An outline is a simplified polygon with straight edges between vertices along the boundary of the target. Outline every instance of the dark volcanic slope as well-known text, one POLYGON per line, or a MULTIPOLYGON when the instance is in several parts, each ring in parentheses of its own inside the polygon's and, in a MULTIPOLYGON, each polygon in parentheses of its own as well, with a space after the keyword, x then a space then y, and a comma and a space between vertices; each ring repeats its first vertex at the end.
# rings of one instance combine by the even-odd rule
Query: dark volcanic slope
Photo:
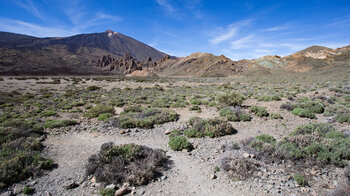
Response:
POLYGON ((142 61, 149 57, 156 61, 162 58, 165 54, 147 45, 132 38, 119 33, 109 30, 102 33, 82 34, 64 38, 41 38, 4 32, 0 32, 0 73, 3 74, 97 74, 102 71, 94 66, 97 59, 104 55, 111 55, 117 57, 121 57, 128 53, 138 60, 142 61))

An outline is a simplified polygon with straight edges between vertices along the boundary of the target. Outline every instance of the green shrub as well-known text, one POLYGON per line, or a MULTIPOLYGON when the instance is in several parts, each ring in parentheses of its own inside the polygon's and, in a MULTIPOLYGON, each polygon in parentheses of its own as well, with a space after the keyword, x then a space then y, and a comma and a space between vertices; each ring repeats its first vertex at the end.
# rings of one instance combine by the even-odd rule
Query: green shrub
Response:
POLYGON ((175 137, 176 136, 180 136, 181 134, 180 130, 174 129, 176 130, 174 130, 169 134, 169 138, 175 137))
POLYGON ((57 114, 57 112, 53 110, 45 110, 47 111, 42 111, 39 116, 42 117, 52 116, 56 116, 57 114))
POLYGON ((77 121, 73 120, 63 119, 65 120, 47 120, 44 125, 45 128, 58 128, 62 127, 73 126, 79 124, 77 121))
POLYGON ((336 115, 337 111, 347 108, 343 105, 337 104, 332 104, 334 105, 330 105, 326 107, 324 112, 324 116, 332 116, 336 115))
POLYGON ((271 160, 276 161, 276 159, 283 160, 289 159, 296 161, 307 162, 307 161, 322 165, 327 164, 332 164, 338 166, 345 166, 350 159, 350 138, 346 137, 343 133, 334 129, 332 125, 325 123, 314 123, 300 126, 291 132, 289 136, 284 138, 278 142, 271 136, 263 134, 258 136, 253 140, 247 143, 248 146, 254 150, 258 151, 257 156, 261 156, 265 159, 267 157, 271 160))
POLYGON ((193 147, 191 143, 183 136, 177 136, 170 138, 170 140, 168 144, 171 149, 175 151, 180 151, 184 149, 188 150, 189 151, 193 149, 193 147))
POLYGON ((76 107, 84 106, 86 104, 83 102, 78 102, 74 101, 71 105, 71 106, 76 107))
POLYGON ((113 114, 114 112, 115 111, 113 106, 103 105, 96 105, 96 106, 90 109, 85 114, 84 112, 83 116, 89 118, 93 118, 97 117, 101 114, 105 113, 109 113, 113 114))
POLYGON ((316 119, 316 115, 309 110, 307 109, 299 108, 295 108, 292 110, 292 114, 296 115, 300 117, 308 118, 312 119, 316 119))
POLYGON ((96 86, 92 85, 94 86, 91 86, 87 87, 87 90, 90 91, 95 91, 101 89, 100 87, 96 86))
MULTIPOLYGON (((95 177, 97 182, 119 185, 127 183, 133 186, 147 184, 161 175, 162 171, 166 169, 167 158, 165 152, 159 149, 154 149, 144 146, 133 144, 114 145, 113 141, 102 145, 98 154, 95 154, 89 157, 86 167, 86 174, 87 176, 91 175, 95 177)), ((110 193, 110 190, 106 190, 104 194, 110 193)))
POLYGON ((262 134, 258 136, 257 135, 256 139, 265 143, 275 143, 276 139, 272 136, 266 134, 262 134))
POLYGON ((35 193, 35 188, 32 188, 27 186, 23 188, 22 193, 25 194, 31 194, 35 193))
POLYGON ((295 174, 294 175, 294 179, 299 186, 305 187, 307 185, 307 181, 303 175, 301 174, 297 174, 299 173, 295 174))
POLYGON ((115 189, 108 188, 104 188, 99 190, 99 194, 102 196, 114 196, 116 191, 115 189))
POLYGON ((269 116, 269 114, 265 108, 261 106, 252 106, 251 108, 250 106, 250 111, 257 115, 257 116, 261 117, 265 117, 269 116))
POLYGON ((97 120, 102 121, 104 121, 113 116, 113 114, 109 113, 104 113, 99 115, 97 120))
POLYGON ((32 133, 39 134, 39 135, 43 134, 43 128, 41 125, 41 123, 35 120, 14 119, 6 119, 8 120, 4 120, 1 125, 4 127, 10 127, 18 129, 24 131, 28 131, 32 133))
POLYGON ((277 113, 271 113, 270 117, 273 119, 282 119, 282 118, 281 114, 277 113))
POLYGON ((262 101, 267 102, 272 100, 270 96, 262 96, 258 98, 258 101, 262 101))
POLYGON ((171 110, 166 109, 150 108, 151 109, 146 109, 140 112, 131 112, 129 111, 128 113, 122 112, 118 118, 121 127, 124 128, 137 128, 135 127, 144 128, 152 128, 157 124, 163 124, 168 122, 177 121, 178 119, 178 115, 177 113, 171 110))
POLYGON ((336 121, 341 123, 350 122, 350 109, 348 108, 343 108, 345 109, 341 109, 337 111, 336 116, 336 121))
POLYGON ((130 105, 132 106, 128 106, 124 107, 123 112, 127 113, 132 112, 142 112, 143 108, 141 106, 137 105, 130 105))
POLYGON ((193 105, 201 105, 202 104, 200 100, 196 99, 192 99, 190 103, 193 105))
POLYGON ((223 106, 238 106, 242 105, 243 101, 247 98, 241 94, 237 92, 230 92, 232 93, 227 93, 217 97, 218 102, 223 106))
POLYGON ((201 112, 201 108, 197 105, 194 105, 190 107, 189 108, 190 111, 194 111, 201 112))
POLYGON ((200 131, 197 131, 193 129, 188 129, 190 130, 185 130, 184 133, 184 135, 188 137, 189 138, 199 138, 204 137, 204 133, 200 131))
POLYGON ((317 113, 319 114, 323 113, 325 109, 324 108, 323 104, 317 101, 307 101, 299 103, 297 107, 309 110, 310 111, 313 113, 317 113))
POLYGON ((198 117, 194 117, 189 120, 189 124, 193 127, 188 132, 187 130, 187 134, 194 137, 195 136, 202 136, 204 135, 212 138, 215 137, 220 137, 226 135, 233 134, 237 133, 237 130, 233 128, 231 124, 225 120, 218 118, 204 120, 198 117))
POLYGON ((219 114, 220 116, 225 118, 230 121, 250 121, 251 119, 251 118, 248 114, 241 112, 238 108, 234 108, 226 107, 219 110, 219 114))

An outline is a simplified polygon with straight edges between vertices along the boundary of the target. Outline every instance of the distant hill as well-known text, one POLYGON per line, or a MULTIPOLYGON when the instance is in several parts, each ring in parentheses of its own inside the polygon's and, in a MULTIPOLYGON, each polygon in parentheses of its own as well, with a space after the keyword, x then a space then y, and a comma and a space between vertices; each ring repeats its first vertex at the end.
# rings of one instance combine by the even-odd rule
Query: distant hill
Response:
POLYGON ((331 68, 337 66, 343 66, 346 68, 350 68, 350 46, 334 49, 329 48, 320 46, 312 46, 300 51, 284 57, 274 56, 265 56, 258 59, 251 60, 246 63, 250 69, 258 67, 262 67, 272 69, 280 68, 288 71, 299 72, 305 72, 313 70, 331 68))
POLYGON ((168 59, 162 59, 158 64, 155 70, 159 75, 176 76, 184 76, 207 77, 217 77, 228 76, 243 72, 244 67, 237 65, 230 59, 222 55, 220 56, 216 56, 212 54, 206 53, 195 53, 191 55, 184 58, 168 59))
POLYGON ((102 71, 95 66, 97 59, 104 55, 111 55, 115 57, 122 57, 126 54, 129 54, 136 59, 142 61, 149 57, 154 60, 160 60, 165 54, 145 44, 123 34, 108 30, 102 33, 82 34, 69 37, 59 38, 40 38, 24 35, 4 32, 0 32, 0 73, 3 74, 98 74, 102 71))

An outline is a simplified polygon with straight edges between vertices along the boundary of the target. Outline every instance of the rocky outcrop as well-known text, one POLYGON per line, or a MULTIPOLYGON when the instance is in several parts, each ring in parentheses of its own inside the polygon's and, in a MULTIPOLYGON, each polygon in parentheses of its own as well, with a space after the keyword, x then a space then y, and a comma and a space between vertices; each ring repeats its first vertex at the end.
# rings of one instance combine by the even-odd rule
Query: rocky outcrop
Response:
POLYGON ((99 59, 97 60, 96 67, 100 68, 104 71, 103 72, 119 74, 125 75, 130 74, 137 70, 143 70, 155 67, 157 63, 153 61, 150 57, 148 57, 143 61, 139 61, 130 55, 130 53, 127 53, 121 58, 112 57, 111 55, 105 55, 99 59))

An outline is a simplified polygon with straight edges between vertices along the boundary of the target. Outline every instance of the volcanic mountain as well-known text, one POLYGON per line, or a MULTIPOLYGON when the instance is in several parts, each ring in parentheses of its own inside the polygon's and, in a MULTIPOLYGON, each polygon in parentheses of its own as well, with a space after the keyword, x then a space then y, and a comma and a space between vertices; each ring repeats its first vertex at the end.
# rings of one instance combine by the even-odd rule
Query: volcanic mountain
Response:
POLYGON ((81 34, 69 37, 59 38, 60 37, 50 38, 40 38, 24 35, 4 32, 0 32, 0 73, 3 74, 76 74, 97 74, 102 73, 100 68, 95 66, 97 59, 105 55, 110 55, 117 58, 129 54, 134 58, 140 61, 150 58, 156 61, 161 59, 165 54, 145 44, 123 34, 109 30, 105 32, 88 34, 81 34))

